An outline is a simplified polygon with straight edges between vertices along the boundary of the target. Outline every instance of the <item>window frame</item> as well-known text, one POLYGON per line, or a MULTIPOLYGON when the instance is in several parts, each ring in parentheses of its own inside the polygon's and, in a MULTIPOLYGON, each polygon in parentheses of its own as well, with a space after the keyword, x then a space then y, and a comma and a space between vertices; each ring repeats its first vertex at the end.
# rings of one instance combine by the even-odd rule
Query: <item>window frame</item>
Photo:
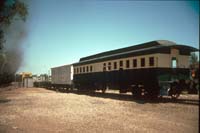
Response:
POLYGON ((126 68, 130 68, 130 60, 126 60, 126 68))
POLYGON ((106 71, 106 63, 103 63, 103 71, 106 71))
POLYGON ((82 73, 82 67, 80 67, 80 73, 82 73))
POLYGON ((154 66, 155 64, 155 58, 153 57, 149 57, 149 66, 154 66), (152 60, 151 61, 151 59, 152 59, 152 60))
POLYGON ((113 67, 115 71, 117 68, 117 62, 115 62, 117 61, 113 62, 113 67))
POLYGON ((120 60, 119 63, 120 68, 123 67, 123 60, 120 60))
POLYGON ((141 67, 145 67, 145 58, 144 57, 140 59, 141 63, 140 62, 141 67))
POLYGON ((136 68, 137 66, 137 59, 133 59, 133 68, 136 68))
POLYGON ((79 72, 79 68, 77 66, 77 75, 79 72))
POLYGON ((108 62, 108 69, 110 72, 111 68, 111 62, 108 62))

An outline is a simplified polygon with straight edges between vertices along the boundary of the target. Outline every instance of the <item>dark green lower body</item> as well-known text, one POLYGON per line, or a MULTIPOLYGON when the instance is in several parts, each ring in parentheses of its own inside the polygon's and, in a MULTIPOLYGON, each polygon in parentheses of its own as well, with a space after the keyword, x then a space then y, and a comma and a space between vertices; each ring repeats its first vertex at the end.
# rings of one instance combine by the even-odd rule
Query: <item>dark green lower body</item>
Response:
POLYGON ((96 90, 109 88, 112 89, 116 89, 120 90, 121 93, 129 91, 131 91, 135 93, 140 93, 133 90, 140 90, 137 88, 143 88, 142 90, 146 89, 144 93, 151 95, 157 96, 160 94, 160 90, 162 86, 161 82, 165 81, 169 81, 173 82, 173 81, 189 79, 189 69, 181 68, 177 68, 173 69, 169 68, 144 68, 142 69, 137 69, 121 70, 105 72, 88 73, 84 74, 78 74, 74 75, 73 84, 74 82, 74 87, 80 90, 96 90))

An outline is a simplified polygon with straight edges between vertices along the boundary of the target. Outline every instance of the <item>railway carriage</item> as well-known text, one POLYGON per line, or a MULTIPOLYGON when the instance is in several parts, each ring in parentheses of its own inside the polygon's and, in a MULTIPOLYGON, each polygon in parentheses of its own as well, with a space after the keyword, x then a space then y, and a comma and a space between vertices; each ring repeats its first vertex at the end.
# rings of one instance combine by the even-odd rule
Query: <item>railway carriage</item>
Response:
POLYGON ((51 81, 51 87, 62 90, 64 89, 68 89, 67 90, 71 88, 72 88, 73 80, 73 65, 62 65, 64 66, 60 66, 52 68, 51 69, 52 78, 51 81))
POLYGON ((83 90, 92 91, 101 89, 104 93, 107 88, 118 89, 121 93, 125 93, 131 91, 134 96, 140 96, 157 97, 160 93, 160 91, 165 90, 169 88, 177 88, 174 90, 177 90, 184 86, 185 80, 189 78, 189 61, 190 53, 198 50, 189 46, 177 44, 173 42, 165 40, 157 40, 137 45, 101 53, 82 58, 78 62, 73 64, 73 72, 74 70, 73 82, 76 89, 83 90))

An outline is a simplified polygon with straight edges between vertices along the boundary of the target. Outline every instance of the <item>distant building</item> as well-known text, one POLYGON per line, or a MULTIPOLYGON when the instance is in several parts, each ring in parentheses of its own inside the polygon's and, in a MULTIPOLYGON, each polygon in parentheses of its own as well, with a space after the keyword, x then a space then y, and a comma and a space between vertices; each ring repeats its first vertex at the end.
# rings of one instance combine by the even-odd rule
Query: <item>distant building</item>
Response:
POLYGON ((28 78, 32 77, 32 73, 28 72, 21 72, 23 73, 19 73, 15 75, 15 82, 22 82, 24 78, 30 77, 28 78))
POLYGON ((36 82, 40 82, 51 81, 51 76, 49 76, 46 74, 42 74, 38 76, 36 75, 31 76, 33 77, 33 81, 36 82))
POLYGON ((33 78, 31 77, 25 77, 23 81, 23 87, 28 88, 33 87, 33 78))
POLYGON ((24 87, 28 88, 29 87, 33 87, 33 82, 32 73, 30 72, 21 72, 23 73, 16 74, 15 77, 15 82, 19 83, 18 84, 18 87, 24 87))

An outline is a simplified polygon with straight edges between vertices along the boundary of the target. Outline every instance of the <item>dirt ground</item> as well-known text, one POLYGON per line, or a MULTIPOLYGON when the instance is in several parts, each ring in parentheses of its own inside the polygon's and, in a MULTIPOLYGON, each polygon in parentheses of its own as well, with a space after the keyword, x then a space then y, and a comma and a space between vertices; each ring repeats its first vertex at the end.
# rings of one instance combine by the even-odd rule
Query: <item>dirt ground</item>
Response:
POLYGON ((74 92, 68 93, 63 93, 41 88, 20 88, 14 89, 8 87, 4 89, 0 88, 0 132, 11 133, 28 132, 32 133, 37 132, 41 133, 70 132, 87 132, 91 133, 98 132, 123 132, 127 133, 140 132, 174 132, 197 133, 199 129, 199 104, 198 95, 182 95, 177 101, 173 101, 167 97, 163 98, 158 101, 146 101, 133 99, 131 95, 127 94, 119 94, 113 91, 103 94, 98 92, 93 94, 86 94, 74 92))

